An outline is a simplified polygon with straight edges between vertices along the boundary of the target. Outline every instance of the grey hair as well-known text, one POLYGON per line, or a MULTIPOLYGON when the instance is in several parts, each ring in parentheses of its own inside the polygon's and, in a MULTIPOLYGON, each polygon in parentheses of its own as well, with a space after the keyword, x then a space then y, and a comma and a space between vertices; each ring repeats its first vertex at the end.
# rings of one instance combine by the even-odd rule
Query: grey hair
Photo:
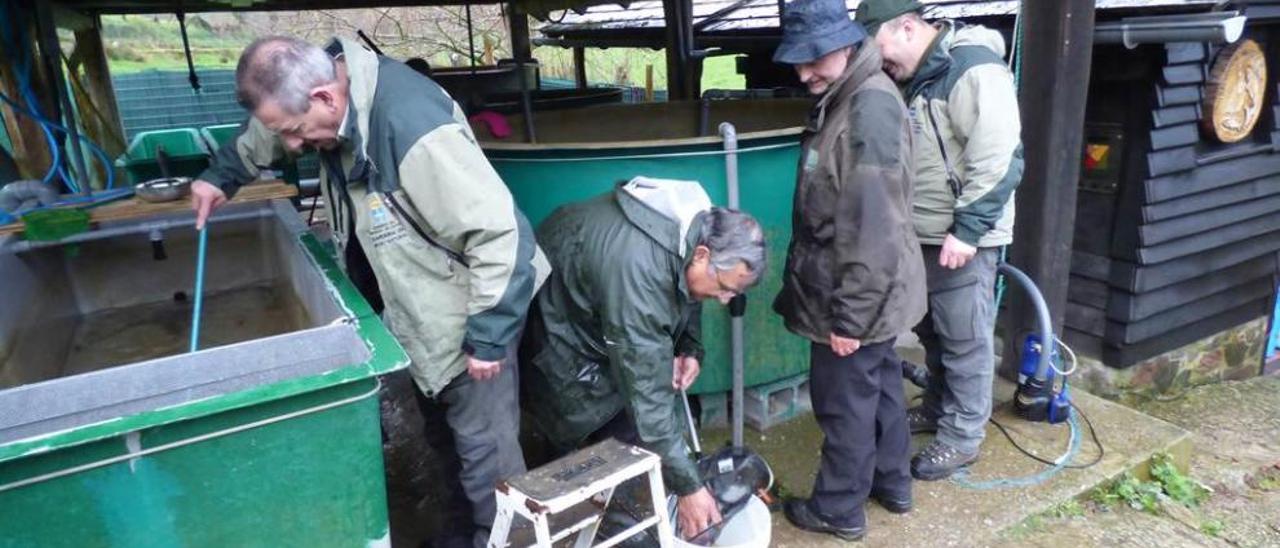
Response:
POLYGON ((762 227, 750 214, 733 209, 714 207, 701 218, 702 228, 699 244, 705 246, 710 250, 710 265, 719 272, 729 271, 744 263, 753 277, 752 285, 759 281, 766 266, 765 242, 762 227))
POLYGON ((310 106, 309 94, 313 88, 336 81, 337 77, 334 61, 323 49, 299 39, 282 36, 270 36, 257 39, 248 46, 240 57, 236 71, 237 101, 252 113, 267 100, 274 101, 288 114, 301 114, 307 112, 310 106))
POLYGON ((927 24, 927 22, 920 11, 908 11, 884 23, 887 27, 895 30, 901 28, 905 22, 909 20, 918 24, 927 24))

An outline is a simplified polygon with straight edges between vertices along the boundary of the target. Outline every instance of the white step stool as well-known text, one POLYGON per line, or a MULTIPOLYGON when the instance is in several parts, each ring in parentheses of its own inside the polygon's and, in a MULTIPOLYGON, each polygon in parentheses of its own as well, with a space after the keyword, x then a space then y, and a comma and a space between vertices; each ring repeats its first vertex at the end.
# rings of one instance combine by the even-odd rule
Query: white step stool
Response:
POLYGON ((655 514, 595 546, 605 548, 615 545, 648 528, 656 526, 659 543, 664 548, 672 547, 673 529, 667 517, 667 500, 661 478, 660 458, 654 453, 611 439, 566 456, 522 475, 499 483, 496 492, 496 517, 488 544, 489 548, 506 548, 514 517, 518 515, 532 522, 536 540, 533 546, 551 548, 554 543, 577 533, 575 548, 592 546, 599 524, 617 486, 630 479, 647 474, 655 514), (569 520, 570 524, 552 534, 552 519, 563 512, 567 518, 573 513, 566 511, 594 498, 593 511, 569 520))

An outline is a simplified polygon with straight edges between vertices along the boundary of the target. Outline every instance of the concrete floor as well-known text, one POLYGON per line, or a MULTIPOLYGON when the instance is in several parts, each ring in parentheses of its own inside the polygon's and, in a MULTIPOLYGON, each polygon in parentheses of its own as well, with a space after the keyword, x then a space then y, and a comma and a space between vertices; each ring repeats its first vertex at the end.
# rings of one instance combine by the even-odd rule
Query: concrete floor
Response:
MULTIPOLYGON (((903 516, 891 515, 872 502, 867 505, 868 535, 863 541, 866 546, 980 546, 997 542, 999 532, 1069 499, 1086 493, 1105 481, 1144 464, 1151 455, 1162 450, 1186 457, 1190 449, 1190 434, 1177 426, 1082 392, 1075 392, 1075 401, 1097 428, 1105 453, 1099 464, 1084 470, 1064 470, 1040 486, 986 491, 970 489, 951 481, 914 483, 915 511, 903 516)), ((763 434, 747 429, 746 444, 763 454, 772 465, 782 490, 795 496, 807 496, 812 486, 823 437, 811 415, 804 415, 763 434)), ((1021 454, 990 424, 979 462, 972 466, 968 478, 974 482, 1031 475, 1047 468, 1021 454)), ((1006 426, 1023 447, 1050 460, 1063 453, 1070 433, 1066 425, 1031 424, 1013 416, 1007 406, 999 403, 995 418, 1006 426)), ((828 535, 816 535, 793 528, 778 511, 773 518, 774 535, 772 545, 780 548, 838 546, 846 544, 828 535)), ((707 431, 703 436, 710 448, 725 442, 727 431, 707 431)), ((1003 403, 1012 397, 1012 384, 999 380, 996 400, 1003 403)), ((1097 455, 1096 449, 1087 441, 1075 462, 1088 462, 1097 455)), ((928 435, 916 435, 912 443, 917 449, 929 441, 928 435)))
POLYGON ((1088 503, 1078 515, 1039 518, 1005 532, 998 546, 1148 547, 1192 548, 1208 546, 1280 547, 1280 377, 1274 376, 1196 387, 1170 400, 1142 402, 1139 409, 1190 430, 1193 447, 1189 475, 1214 490, 1211 496, 1197 508, 1187 509, 1170 506, 1155 514, 1125 508, 1103 509, 1088 503), (1216 521, 1221 526, 1218 532, 1207 533, 1203 524, 1216 521))
MULTIPOLYGON (((1066 500, 1085 494, 1104 481, 1141 466, 1156 452, 1171 452, 1185 464, 1192 448, 1191 434, 1178 426, 1083 392, 1074 392, 1076 403, 1095 424, 1106 455, 1097 465, 1085 470, 1065 470, 1037 487, 988 491, 971 490, 951 481, 915 482, 915 511, 904 516, 891 515, 873 503, 867 506, 869 530, 865 546, 981 546, 1005 543, 1022 544, 1002 533, 1066 500)), ((437 527, 439 501, 430 485, 440 476, 430 452, 420 440, 420 419, 409 396, 412 386, 407 378, 388 383, 389 393, 384 395, 384 430, 388 435, 386 449, 393 546, 412 547, 437 527)), ((769 459, 782 492, 805 497, 811 489, 822 437, 811 415, 804 415, 761 434, 748 428, 746 443, 769 459)), ((990 425, 980 461, 971 468, 969 479, 976 481, 1033 475, 1046 467, 1018 453, 1003 435, 990 425)), ((1025 448, 1050 459, 1064 452, 1069 433, 1067 425, 1031 424, 1012 416, 1004 404, 998 405, 996 417, 1025 448)), ((836 546, 846 544, 830 536, 811 534, 792 528, 779 511, 773 515, 773 546, 782 548, 836 546)), ((727 429, 703 431, 704 448, 715 448, 727 442, 727 429)), ((1012 396, 1012 384, 997 382, 997 402, 1007 402, 1012 396)), ((1097 454, 1091 443, 1086 443, 1075 461, 1088 462, 1097 454)), ((917 448, 929 441, 923 434, 912 441, 917 448)), ((904 348, 903 355, 916 359, 916 349, 904 348)), ((909 398, 919 392, 909 385, 909 398)), ((1045 546, 1061 545, 1050 540, 1045 546)))

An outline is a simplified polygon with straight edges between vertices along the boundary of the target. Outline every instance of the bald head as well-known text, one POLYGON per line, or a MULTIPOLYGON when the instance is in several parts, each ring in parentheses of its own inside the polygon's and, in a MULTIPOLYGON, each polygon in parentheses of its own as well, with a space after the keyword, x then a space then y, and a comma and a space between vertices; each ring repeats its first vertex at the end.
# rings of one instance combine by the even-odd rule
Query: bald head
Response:
POLYGON ((310 96, 313 89, 333 83, 338 79, 334 62, 321 48, 295 38, 280 36, 271 36, 257 39, 248 46, 240 57, 236 71, 237 99, 241 105, 251 112, 256 112, 265 102, 272 102, 285 112, 292 114, 306 113, 310 107, 310 96))

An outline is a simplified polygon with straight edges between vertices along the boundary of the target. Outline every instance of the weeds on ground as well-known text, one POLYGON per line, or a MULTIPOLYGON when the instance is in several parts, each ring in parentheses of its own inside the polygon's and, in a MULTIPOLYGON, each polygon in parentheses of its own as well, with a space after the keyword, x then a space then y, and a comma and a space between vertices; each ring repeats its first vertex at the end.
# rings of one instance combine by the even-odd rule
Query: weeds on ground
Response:
POLYGON ((1172 463, 1168 455, 1160 454, 1152 458, 1151 469, 1151 475, 1161 486, 1164 492, 1173 500, 1189 507, 1195 507, 1209 497, 1210 490, 1195 480, 1181 473, 1172 463))
POLYGON ((1211 494, 1211 490, 1192 478, 1182 473, 1175 467, 1167 454, 1156 454, 1150 464, 1151 481, 1139 480, 1127 472, 1121 477, 1108 485, 1097 488, 1092 493, 1091 500, 1105 510, 1122 503, 1134 509, 1157 515, 1163 512, 1195 529, 1197 520, 1199 531, 1208 536, 1217 537, 1225 528, 1225 523, 1217 519, 1200 520, 1187 510, 1175 512, 1167 505, 1172 503, 1191 509, 1198 507, 1211 494))
POLYGON ((1280 463, 1267 467, 1257 473, 1250 476, 1246 479, 1246 483, 1256 489, 1263 491, 1273 491, 1280 490, 1280 463))
POLYGON ((1005 530, 1002 534, 1008 539, 1012 541, 1019 541, 1031 535, 1039 532, 1045 529, 1046 525, 1041 514, 1036 514, 1026 518, 1017 524, 1005 530))
POLYGON ((1048 513, 1053 517, 1062 519, 1067 518, 1071 518, 1082 517, 1085 513, 1085 507, 1078 501, 1074 499, 1070 499, 1061 503, 1050 509, 1048 513))
POLYGON ((1210 519, 1201 523, 1200 527, 1200 531, 1205 534, 1212 537, 1217 537, 1225 527, 1224 523, 1220 520, 1214 519, 1210 519))
POLYGON ((1010 527, 1001 534, 1011 541, 1019 541, 1031 535, 1041 532, 1048 526, 1047 519, 1068 519, 1082 517, 1086 514, 1086 507, 1075 499, 1070 499, 1042 512, 1026 517, 1017 524, 1010 527))
POLYGON ((1157 454, 1152 458, 1150 469, 1152 481, 1139 480, 1127 472, 1120 478, 1108 485, 1097 488, 1092 494, 1091 499, 1100 506, 1107 509, 1119 503, 1123 503, 1134 509, 1158 514, 1161 496, 1188 507, 1196 507, 1208 497, 1210 490, 1192 478, 1185 475, 1176 468, 1167 454, 1157 454))
POLYGON ((1104 509, 1109 509, 1118 504, 1122 503, 1136 510, 1141 510, 1156 513, 1158 506, 1159 496, 1162 490, 1158 483, 1139 480, 1127 472, 1122 477, 1109 484, 1095 488, 1091 495, 1091 500, 1104 509))

